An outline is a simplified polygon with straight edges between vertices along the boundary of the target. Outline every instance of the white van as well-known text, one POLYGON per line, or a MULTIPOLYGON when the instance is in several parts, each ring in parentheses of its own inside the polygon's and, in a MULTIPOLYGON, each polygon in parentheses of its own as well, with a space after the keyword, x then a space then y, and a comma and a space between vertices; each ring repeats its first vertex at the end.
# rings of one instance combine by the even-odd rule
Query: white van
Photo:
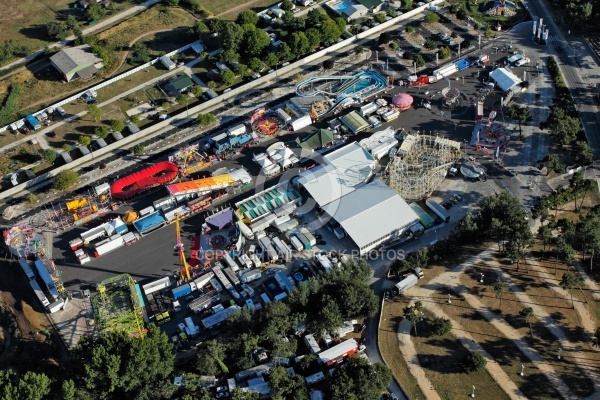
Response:
POLYGON ((66 113, 64 109, 60 106, 59 106, 57 107, 56 108, 56 112, 58 112, 62 117, 66 116, 66 113))

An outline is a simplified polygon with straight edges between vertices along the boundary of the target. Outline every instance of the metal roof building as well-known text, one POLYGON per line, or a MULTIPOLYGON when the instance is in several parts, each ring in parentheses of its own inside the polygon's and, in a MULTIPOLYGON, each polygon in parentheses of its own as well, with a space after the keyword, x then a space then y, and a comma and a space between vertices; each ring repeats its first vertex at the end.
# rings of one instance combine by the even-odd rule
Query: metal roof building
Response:
POLYGON ((79 79, 84 80, 89 79, 95 75, 99 69, 103 67, 103 60, 94 54, 88 45, 83 45, 61 50, 50 58, 52 65, 63 75, 67 82, 79 79))
POLYGON ((498 68, 493 71, 489 75, 491 79, 495 81, 499 88, 505 92, 512 90, 515 86, 523 82, 507 68, 498 68))
POLYGON ((380 181, 374 181, 359 188, 336 201, 331 203, 324 207, 324 214, 320 218, 335 220, 355 243, 359 249, 361 254, 365 254, 382 243, 399 238, 407 228, 418 222, 418 216, 412 209, 396 192, 380 181))
POLYGON ((301 186, 305 188, 312 198, 322 207, 352 192, 359 186, 363 184, 372 176, 376 163, 373 157, 362 147, 358 143, 354 142, 338 149, 324 156, 321 165, 301 173, 298 182, 301 186))

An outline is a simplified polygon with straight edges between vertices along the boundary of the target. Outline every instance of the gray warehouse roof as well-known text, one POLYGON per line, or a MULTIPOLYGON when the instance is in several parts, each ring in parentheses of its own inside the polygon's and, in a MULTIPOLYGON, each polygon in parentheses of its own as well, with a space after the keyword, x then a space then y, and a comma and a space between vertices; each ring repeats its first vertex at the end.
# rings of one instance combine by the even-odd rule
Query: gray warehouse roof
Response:
POLYGON ((418 216, 398 194, 381 181, 375 181, 360 187, 338 200, 327 205, 324 209, 326 213, 338 222, 360 249, 395 231, 401 230, 418 221, 418 216))
POLYGON ((322 207, 352 192, 359 186, 365 182, 370 178, 375 167, 375 159, 364 149, 358 143, 354 142, 336 150, 326 155, 320 161, 321 165, 309 170, 302 172, 298 181, 308 192, 313 199, 322 207))
POLYGON ((93 53, 88 45, 82 45, 76 47, 66 48, 53 55, 50 59, 54 66, 58 69, 65 75, 74 70, 83 66, 92 66, 103 61, 93 53))

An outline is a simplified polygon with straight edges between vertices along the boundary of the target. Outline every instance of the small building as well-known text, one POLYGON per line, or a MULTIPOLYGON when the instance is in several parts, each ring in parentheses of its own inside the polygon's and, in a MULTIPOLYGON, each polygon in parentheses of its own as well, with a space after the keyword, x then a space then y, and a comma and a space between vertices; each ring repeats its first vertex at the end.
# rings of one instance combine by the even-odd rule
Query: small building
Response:
POLYGON ((320 362, 328 366, 330 366, 340 362, 345 358, 357 352, 358 350, 358 343, 353 339, 349 339, 320 353, 319 358, 320 362))
POLYGON ((167 70, 172 70, 172 69, 176 68, 176 65, 169 57, 165 56, 161 56, 159 59, 160 61, 167 70))
POLYGON ((91 50, 90 46, 86 45, 76 46, 77 47, 66 48, 53 55, 50 59, 51 63, 63 76, 67 82, 78 80, 86 81, 90 79, 97 74, 98 70, 104 67, 103 60, 94 54, 91 50))
POLYGON ((282 9, 278 7, 272 7, 271 10, 272 14, 276 16, 277 18, 281 18, 285 15, 285 11, 282 9))
POLYGON ((202 42, 198 41, 196 42, 195 42, 191 45, 191 49, 197 54, 204 52, 205 48, 202 42))
POLYGON ((489 75, 492 80, 494 80, 500 89, 505 92, 509 92, 522 82, 519 78, 508 69, 506 68, 498 68, 493 71, 489 75))
POLYGON ((164 89, 167 94, 172 97, 176 97, 181 94, 186 92, 192 88, 194 84, 192 80, 188 75, 184 74, 185 75, 179 75, 170 80, 165 86, 164 84, 164 89))
POLYGON ((131 134, 135 134, 139 132, 140 132, 140 128, 135 124, 131 122, 127 122, 125 125, 125 126, 129 131, 131 134))
POLYGON ((375 14, 381 11, 384 4, 382 0, 355 0, 355 2, 364 7, 371 13, 375 14))

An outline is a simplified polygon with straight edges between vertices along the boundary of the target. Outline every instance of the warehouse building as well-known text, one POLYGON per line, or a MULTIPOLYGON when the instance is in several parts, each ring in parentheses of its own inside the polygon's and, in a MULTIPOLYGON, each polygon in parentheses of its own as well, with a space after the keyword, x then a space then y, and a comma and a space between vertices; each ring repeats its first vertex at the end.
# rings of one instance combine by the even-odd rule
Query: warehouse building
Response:
POLYGON ((92 52, 90 46, 86 45, 63 49, 50 58, 51 64, 61 73, 67 82, 79 80, 85 81, 91 79, 103 66, 103 60, 92 52))

